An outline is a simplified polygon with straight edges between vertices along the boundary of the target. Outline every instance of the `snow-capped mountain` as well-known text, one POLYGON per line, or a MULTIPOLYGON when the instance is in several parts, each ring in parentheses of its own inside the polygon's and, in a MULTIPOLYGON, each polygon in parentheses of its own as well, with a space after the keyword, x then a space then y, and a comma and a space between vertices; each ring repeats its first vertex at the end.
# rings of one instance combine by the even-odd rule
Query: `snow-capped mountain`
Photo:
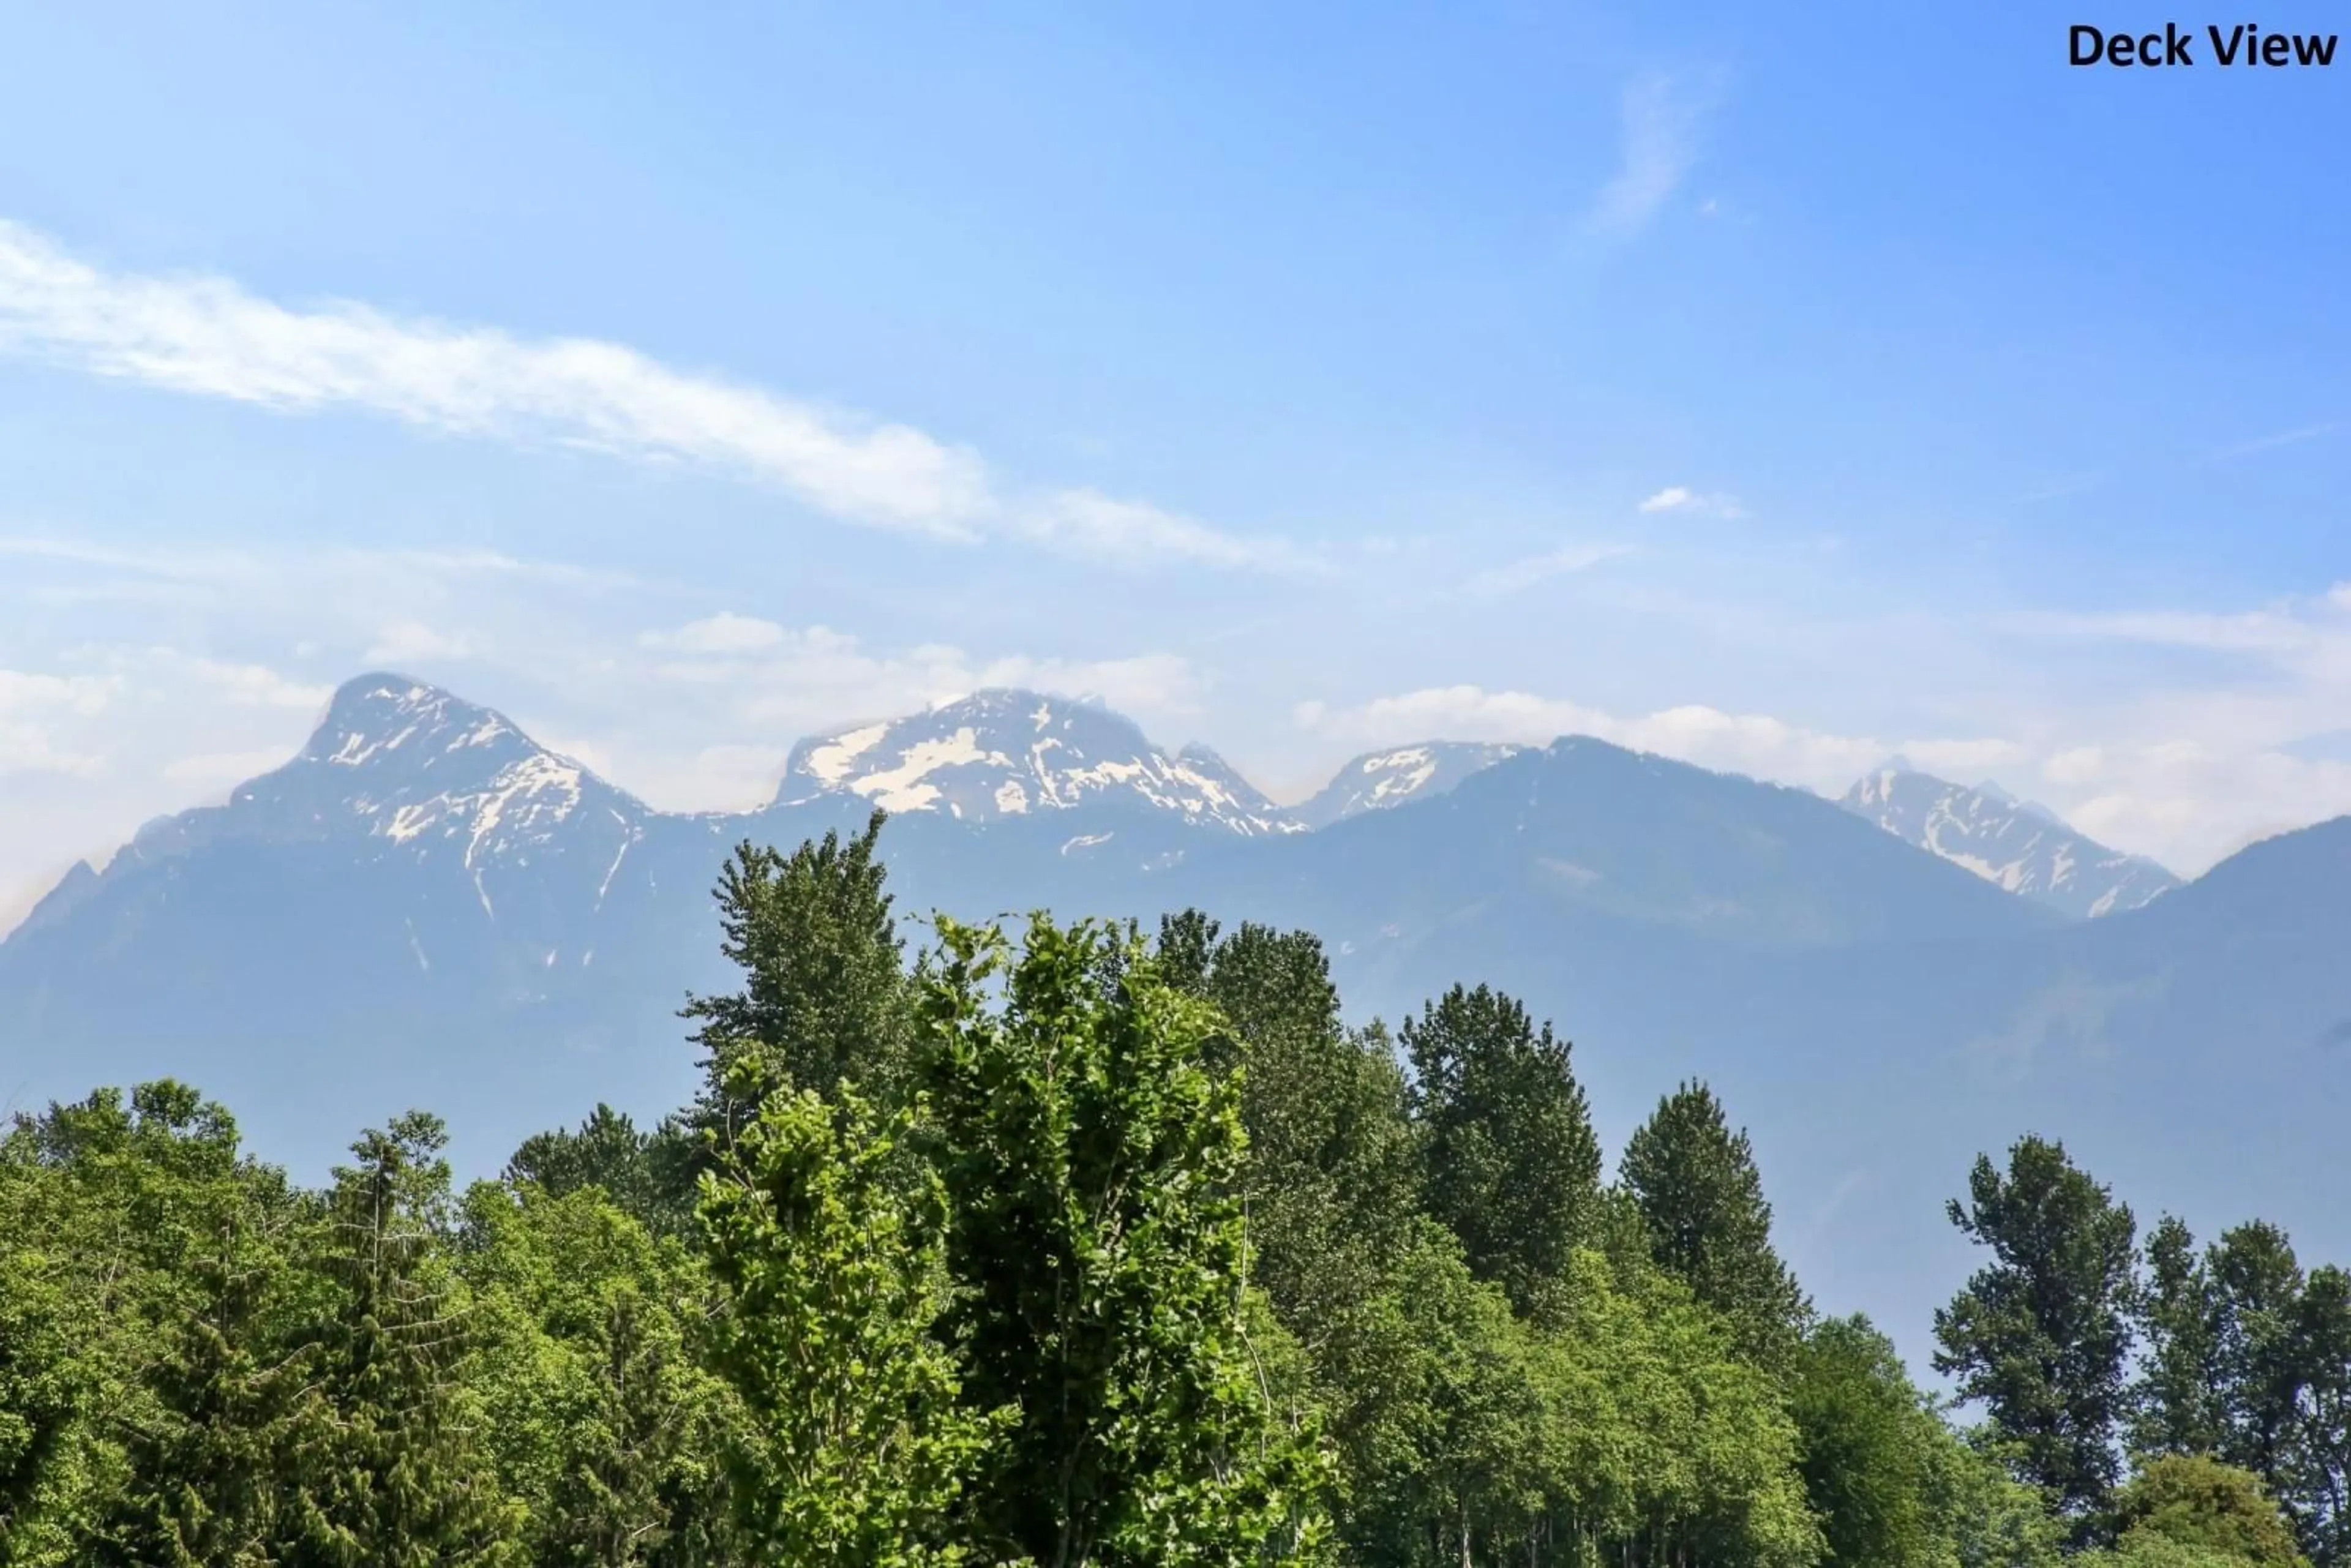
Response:
POLYGON ((1325 788, 1293 810, 1296 820, 1311 830, 1367 811, 1387 808, 1448 791, 1464 779, 1526 748, 1506 744, 1433 741, 1362 755, 1346 763, 1325 788))
POLYGON ((1944 858, 2009 891, 2077 918, 2091 918, 2142 906, 2179 884, 2178 878, 2155 862, 2106 848, 2069 827, 2052 811, 2012 796, 1993 783, 1969 788, 1910 769, 1896 762, 1856 781, 1839 803, 1906 841, 1944 858))
POLYGON ((549 880, 590 894, 598 907, 657 813, 577 763, 539 746, 504 716, 401 675, 376 673, 345 683, 301 751, 285 764, 236 788, 226 803, 150 821, 100 872, 81 864, 27 917, 27 929, 59 917, 71 906, 152 866, 172 866, 239 841, 303 852, 319 864, 405 866, 433 885, 463 887, 466 902, 494 923, 507 886, 538 903, 549 880))
POLYGON ((789 757, 775 804, 788 807, 832 794, 858 796, 893 813, 935 812, 971 823, 1087 807, 1123 805, 1246 836, 1298 831, 1299 824, 1212 751, 1195 745, 1172 755, 1151 743, 1135 724, 1100 706, 1023 691, 990 689, 917 715, 853 727, 799 741, 789 757))
POLYGON ((492 868, 524 866, 560 843, 572 850, 601 844, 618 860, 643 833, 649 808, 575 762, 541 747, 502 715, 400 675, 374 673, 344 684, 305 747, 291 761, 237 788, 226 806, 152 823, 131 845, 135 852, 170 855, 197 840, 225 835, 371 839, 381 852, 427 859, 453 856, 479 886, 492 868))

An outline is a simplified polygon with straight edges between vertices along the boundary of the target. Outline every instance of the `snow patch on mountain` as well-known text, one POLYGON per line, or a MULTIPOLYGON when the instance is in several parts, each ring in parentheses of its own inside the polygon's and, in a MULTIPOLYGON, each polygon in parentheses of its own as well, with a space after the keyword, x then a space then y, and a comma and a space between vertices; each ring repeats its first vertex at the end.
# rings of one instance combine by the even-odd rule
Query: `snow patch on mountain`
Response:
POLYGON ((571 760, 538 746, 504 716, 402 675, 372 674, 344 684, 303 749, 285 765, 237 787, 225 806, 193 810, 147 824, 124 852, 136 862, 168 858, 224 839, 354 841, 383 852, 450 859, 467 875, 482 911, 495 917, 496 905, 486 873, 570 849, 592 858, 601 874, 600 903, 632 844, 642 839, 650 809, 571 760))
POLYGON ((1295 810, 1298 820, 1312 829, 1370 810, 1380 810, 1446 792, 1468 776, 1526 749, 1514 745, 1432 741, 1359 756, 1344 765, 1322 790, 1295 810))
POLYGON ((1991 783, 1965 787, 1907 768, 1897 759, 1856 782, 1838 803, 1917 848, 1938 855, 2017 895, 2085 920, 2138 907, 2180 884, 2178 878, 2151 860, 2114 851, 2074 831, 2047 808, 2024 801, 1991 783))
POLYGON ((1195 745, 1172 754, 1153 744, 1132 721, 1091 704, 1013 689, 975 693, 919 714, 802 739, 791 751, 775 803, 788 806, 828 794, 853 794, 892 812, 937 812, 976 823, 1081 806, 1123 805, 1175 814, 1189 824, 1215 827, 1245 836, 1297 831, 1298 824, 1214 752, 1195 745))

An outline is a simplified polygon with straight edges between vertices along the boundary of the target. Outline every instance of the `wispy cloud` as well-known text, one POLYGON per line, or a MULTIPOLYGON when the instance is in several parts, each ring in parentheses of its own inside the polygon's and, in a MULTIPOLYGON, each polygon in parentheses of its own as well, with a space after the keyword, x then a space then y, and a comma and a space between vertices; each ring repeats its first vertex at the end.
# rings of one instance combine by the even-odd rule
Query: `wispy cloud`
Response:
POLYGON ((1638 511, 1646 515, 1675 513, 1734 519, 1746 516, 1745 509, 1735 497, 1728 495, 1701 493, 1683 486, 1670 486, 1651 495, 1639 503, 1638 511))
POLYGON ((1636 78, 1625 89, 1622 101, 1622 161, 1618 171, 1599 193, 1587 220, 1592 231, 1607 235, 1626 235, 1644 228, 1677 193, 1699 157, 1705 123, 1719 98, 1719 80, 1710 75, 1696 77, 1653 73, 1636 78))
POLYGON ((1138 716, 1196 715, 1204 686, 1198 670, 1184 656, 1156 653, 1094 660, 1014 653, 977 656, 948 644, 925 644, 893 650, 872 649, 855 637, 821 626, 795 627, 726 611, 673 629, 640 633, 639 645, 660 655, 643 672, 675 702, 712 703, 759 731, 792 733, 921 709, 983 688, 1023 687, 1100 699, 1138 716))
POLYGON ((2252 439, 2222 449, 2213 455, 2211 461, 2225 461, 2299 444, 2332 434, 2341 427, 2338 422, 2326 422, 2305 425, 2252 439))
POLYGON ((1468 582, 1469 592, 1483 594, 1505 594, 1519 591, 1555 577, 1580 572, 1630 553, 1629 546, 1614 544, 1572 545, 1551 552, 1517 560, 1477 573, 1468 582))
POLYGON ((257 297, 225 278, 141 276, 101 270, 23 226, 0 221, 0 350, 102 377, 290 413, 341 408, 363 410, 436 433, 515 444, 581 447, 632 460, 690 464, 774 486, 820 512, 845 521, 964 540, 1008 535, 1085 554, 1249 568, 1294 566, 1302 553, 1281 542, 1242 538, 1144 504, 1075 489, 1030 493, 1003 486, 978 454, 912 427, 841 412, 720 376, 679 371, 622 344, 586 339, 523 340, 492 328, 392 318, 360 303, 329 302, 298 309, 257 297))

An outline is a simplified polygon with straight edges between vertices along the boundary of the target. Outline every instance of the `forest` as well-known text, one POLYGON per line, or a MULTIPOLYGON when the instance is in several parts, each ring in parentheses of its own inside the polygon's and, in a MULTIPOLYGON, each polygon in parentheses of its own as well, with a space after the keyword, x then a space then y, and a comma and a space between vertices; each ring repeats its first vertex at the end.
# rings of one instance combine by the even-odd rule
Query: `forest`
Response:
POLYGON ((683 1009, 704 1076, 693 1103, 648 1127, 610 1110, 526 1141, 496 1179, 456 1186, 438 1119, 410 1110, 360 1134, 324 1186, 306 1187, 243 1145, 231 1111, 170 1080, 17 1115, 0 1145, 0 1564, 317 1565, 1100 1565, 1279 1563, 1625 1568, 2351 1565, 2351 1273, 2300 1262, 2281 1229, 2252 1219, 2202 1244, 2174 1217, 2146 1228, 2055 1141, 2029 1134, 1953 1176, 1949 1213, 1980 1262, 1935 1318, 1937 1397, 1866 1319, 1819 1312, 1774 1248, 1762 1175, 1731 1111, 1695 1081, 1667 1095, 1610 1165, 1595 1136, 1567 1040, 1473 977, 1392 1025, 1349 1026, 1315 937, 1184 913, 1152 931, 1038 915, 1011 930, 934 917, 912 944, 886 891, 878 814, 862 834, 735 852, 716 888, 718 937, 740 986, 683 1009))

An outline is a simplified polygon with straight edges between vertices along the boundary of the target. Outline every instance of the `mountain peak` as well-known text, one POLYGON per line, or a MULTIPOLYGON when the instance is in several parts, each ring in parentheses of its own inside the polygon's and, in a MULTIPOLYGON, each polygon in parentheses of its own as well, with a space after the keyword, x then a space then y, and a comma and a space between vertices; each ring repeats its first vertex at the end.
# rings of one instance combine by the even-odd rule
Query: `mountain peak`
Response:
POLYGON ((1891 762, 1855 783, 1838 803, 1913 845, 1953 862, 2011 892, 2078 918, 2089 918, 2140 906, 2178 885, 2178 878, 2152 861, 2114 851, 2076 831, 2047 809, 2019 799, 1992 783, 1969 788, 1891 762))
POLYGON ((1361 754, 1343 764, 1326 787, 1297 809, 1296 817, 1309 828, 1318 828, 1371 810, 1382 810, 1445 793, 1471 775, 1525 749, 1516 745, 1431 740, 1361 754))
POLYGON ((300 760, 354 768, 390 761, 398 751, 418 758, 467 750, 505 759, 538 748, 503 715, 459 698, 445 690, 396 674, 374 672, 346 682, 335 691, 323 717, 300 754, 300 760))
POLYGON ((486 909, 490 896, 480 878, 486 868, 507 862, 519 865, 563 842, 631 840, 640 831, 644 808, 577 763, 541 747, 504 715, 404 675, 379 671, 343 683, 301 750, 285 764, 235 788, 225 807, 201 809, 149 823, 128 848, 137 861, 170 858, 222 839, 332 840, 371 845, 366 852, 431 857, 442 847, 470 874, 486 909))
POLYGON ((1246 835, 1294 829, 1278 808, 1214 753, 1197 746, 1172 755, 1153 744, 1134 722, 1096 703, 1016 688, 990 688, 942 703, 920 714, 851 726, 803 739, 792 748, 775 801, 784 806, 830 794, 853 794, 893 812, 937 811, 964 821, 981 821, 1086 805, 1115 805, 1155 810, 1246 835))

